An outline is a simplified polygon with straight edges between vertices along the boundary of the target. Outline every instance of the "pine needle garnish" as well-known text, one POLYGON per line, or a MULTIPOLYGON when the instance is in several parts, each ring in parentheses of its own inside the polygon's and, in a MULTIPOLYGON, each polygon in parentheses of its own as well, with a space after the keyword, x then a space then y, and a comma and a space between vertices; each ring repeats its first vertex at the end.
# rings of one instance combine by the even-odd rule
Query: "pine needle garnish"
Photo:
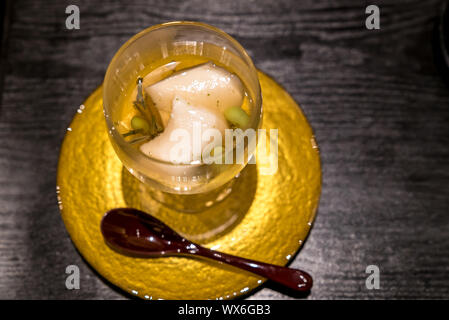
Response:
MULTIPOLYGON (((152 139, 164 130, 161 118, 159 113, 150 97, 144 93, 143 88, 143 79, 139 77, 137 80, 137 92, 136 99, 133 103, 134 108, 139 112, 141 119, 138 121, 131 121, 131 124, 134 130, 132 130, 122 135, 125 137, 138 134, 143 134, 143 136, 136 138, 128 142, 135 143, 148 139, 152 139), (142 121, 146 121, 148 125, 145 125, 145 129, 142 128, 142 121), (140 123, 139 127, 134 127, 132 123, 140 123)), ((135 116, 134 118, 139 118, 139 116, 135 116)))

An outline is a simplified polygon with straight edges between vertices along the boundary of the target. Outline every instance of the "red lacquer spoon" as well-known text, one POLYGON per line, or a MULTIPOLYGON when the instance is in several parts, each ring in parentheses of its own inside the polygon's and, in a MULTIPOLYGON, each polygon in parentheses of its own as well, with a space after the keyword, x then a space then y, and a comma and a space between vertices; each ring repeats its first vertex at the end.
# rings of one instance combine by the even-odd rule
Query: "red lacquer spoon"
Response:
POLYGON ((139 210, 131 208, 117 208, 106 213, 101 222, 101 230, 107 244, 113 249, 123 254, 138 257, 155 257, 181 255, 183 256, 190 255, 208 258, 240 268, 276 282, 296 291, 304 292, 311 289, 313 281, 311 276, 306 272, 299 270, 260 262, 219 252, 205 248, 184 238, 162 222, 148 214, 139 210))

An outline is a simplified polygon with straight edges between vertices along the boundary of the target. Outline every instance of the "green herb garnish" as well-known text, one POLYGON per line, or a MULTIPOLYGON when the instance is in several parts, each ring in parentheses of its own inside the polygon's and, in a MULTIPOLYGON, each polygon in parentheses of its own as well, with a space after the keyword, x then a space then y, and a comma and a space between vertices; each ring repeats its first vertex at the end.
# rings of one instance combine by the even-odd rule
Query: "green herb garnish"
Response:
POLYGON ((142 83, 143 83, 143 79, 139 77, 137 80, 137 92, 136 99, 133 103, 133 105, 139 114, 133 117, 131 121, 131 127, 134 129, 122 135, 125 137, 137 134, 143 134, 145 135, 128 142, 135 143, 147 139, 152 139, 153 138, 164 130, 161 118, 158 111, 155 107, 150 97, 144 93, 142 83))
POLYGON ((127 137, 133 135, 139 134, 142 133, 142 130, 131 130, 121 135, 124 137, 127 137))

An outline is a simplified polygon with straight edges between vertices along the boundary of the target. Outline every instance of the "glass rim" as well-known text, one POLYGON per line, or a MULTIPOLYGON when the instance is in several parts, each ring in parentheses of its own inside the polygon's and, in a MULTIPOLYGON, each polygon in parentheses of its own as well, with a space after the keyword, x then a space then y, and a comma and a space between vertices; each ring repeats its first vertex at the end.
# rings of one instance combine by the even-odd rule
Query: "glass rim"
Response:
MULTIPOLYGON (((257 79, 256 98, 260 101, 260 105, 256 110, 256 115, 252 124, 249 128, 258 129, 261 123, 263 113, 262 106, 262 98, 260 84, 257 73, 257 69, 248 53, 238 41, 222 30, 214 26, 205 23, 194 21, 178 20, 180 21, 174 21, 166 22, 148 27, 134 35, 125 42, 114 55, 107 68, 103 82, 103 89, 107 78, 110 78, 112 66, 130 45, 145 35, 151 32, 168 27, 177 26, 197 26, 217 33, 225 38, 229 41, 242 53, 246 63, 255 71, 257 79)), ((133 158, 140 158, 144 162, 150 161, 169 166, 184 167, 189 167, 207 165, 206 163, 198 163, 193 161, 189 163, 174 163, 145 155, 131 147, 129 143, 125 141, 123 137, 116 130, 112 130, 109 136, 113 135, 119 147, 125 150, 125 152, 133 158)), ((113 125, 110 119, 106 115, 110 113, 104 101, 104 89, 103 91, 103 109, 108 127, 108 132, 113 125)))

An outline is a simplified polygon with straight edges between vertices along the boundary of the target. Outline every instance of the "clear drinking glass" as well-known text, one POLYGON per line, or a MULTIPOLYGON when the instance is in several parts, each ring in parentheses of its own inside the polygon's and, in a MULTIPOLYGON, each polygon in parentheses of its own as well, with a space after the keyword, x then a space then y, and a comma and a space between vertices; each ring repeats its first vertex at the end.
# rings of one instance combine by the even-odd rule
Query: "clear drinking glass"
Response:
POLYGON ((171 206, 176 202, 175 209, 186 211, 196 211, 216 201, 220 201, 229 191, 233 180, 246 165, 248 158, 256 152, 247 138, 244 147, 246 155, 244 163, 222 164, 206 164, 202 163, 176 164, 149 157, 130 145, 118 131, 115 125, 119 120, 120 97, 131 82, 135 84, 140 71, 150 64, 169 57, 175 60, 178 55, 195 55, 218 61, 224 68, 238 76, 246 88, 247 97, 250 102, 250 117, 249 128, 257 130, 261 124, 262 112, 262 98, 257 73, 252 61, 241 45, 226 33, 212 26, 197 22, 177 21, 157 25, 144 30, 131 38, 119 49, 108 66, 103 85, 104 112, 109 134, 110 140, 120 160, 129 172, 145 184, 154 198, 171 206))

